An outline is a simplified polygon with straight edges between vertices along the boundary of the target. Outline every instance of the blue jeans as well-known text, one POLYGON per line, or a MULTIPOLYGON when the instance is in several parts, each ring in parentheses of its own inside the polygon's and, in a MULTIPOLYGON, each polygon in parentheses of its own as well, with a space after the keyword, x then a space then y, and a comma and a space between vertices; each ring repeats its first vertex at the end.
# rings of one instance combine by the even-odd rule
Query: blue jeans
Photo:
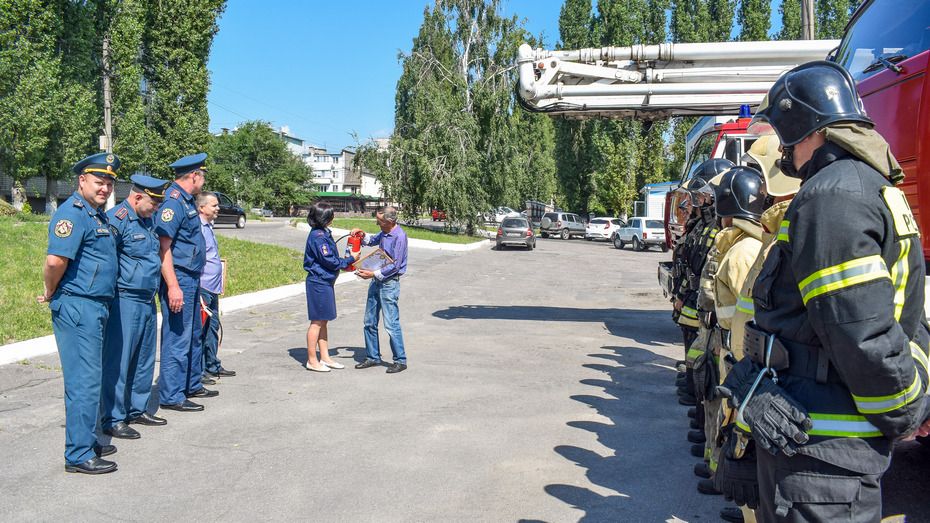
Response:
POLYGON ((368 292, 364 322, 364 330, 367 359, 381 362, 378 331, 379 315, 383 314, 385 329, 389 335, 394 363, 406 364, 406 358, 403 337, 399 321, 398 301, 400 288, 398 278, 393 278, 380 281, 372 278, 368 292))
POLYGON ((207 322, 202 328, 203 360, 203 369, 207 372, 216 374, 221 367, 221 362, 218 357, 219 329, 220 324, 219 317, 219 296, 201 287, 200 292, 206 306, 212 315, 208 318, 207 322))

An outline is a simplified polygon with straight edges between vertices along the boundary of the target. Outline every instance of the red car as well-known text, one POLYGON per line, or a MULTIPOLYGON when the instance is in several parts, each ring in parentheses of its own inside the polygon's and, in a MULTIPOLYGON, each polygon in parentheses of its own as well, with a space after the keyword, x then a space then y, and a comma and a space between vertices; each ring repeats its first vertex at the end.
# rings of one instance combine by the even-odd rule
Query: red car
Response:
POLYGON ((445 221, 446 219, 446 213, 443 211, 437 209, 433 209, 431 212, 431 216, 433 221, 445 221))

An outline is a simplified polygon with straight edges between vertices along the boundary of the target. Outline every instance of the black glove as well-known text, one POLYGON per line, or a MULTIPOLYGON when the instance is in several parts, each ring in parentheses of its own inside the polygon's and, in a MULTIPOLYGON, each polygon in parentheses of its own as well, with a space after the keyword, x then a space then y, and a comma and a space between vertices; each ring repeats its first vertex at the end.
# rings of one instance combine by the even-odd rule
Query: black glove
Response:
MULTIPOLYGON (((807 442, 809 438, 807 431, 811 430, 813 424, 805 408, 791 397, 768 377, 763 377, 743 410, 743 416, 757 445, 774 456, 780 451, 789 456, 793 456, 797 451, 798 446, 807 442)), ((729 398, 732 408, 738 408, 743 403, 758 374, 760 367, 747 358, 736 364, 722 386, 718 387, 718 393, 729 398)))
POLYGON ((713 479, 715 488, 722 493, 726 500, 734 502, 738 505, 745 505, 752 509, 759 508, 759 489, 757 477, 757 467, 755 454, 751 444, 748 451, 739 459, 732 459, 732 448, 729 453, 727 447, 734 444, 736 439, 732 432, 733 426, 732 424, 722 430, 729 433, 720 454, 717 467, 713 479))
POLYGON ((705 351, 698 355, 693 363, 693 377, 694 385, 693 392, 698 402, 702 402, 706 399, 707 383, 708 376, 707 375, 708 370, 707 351, 705 351))

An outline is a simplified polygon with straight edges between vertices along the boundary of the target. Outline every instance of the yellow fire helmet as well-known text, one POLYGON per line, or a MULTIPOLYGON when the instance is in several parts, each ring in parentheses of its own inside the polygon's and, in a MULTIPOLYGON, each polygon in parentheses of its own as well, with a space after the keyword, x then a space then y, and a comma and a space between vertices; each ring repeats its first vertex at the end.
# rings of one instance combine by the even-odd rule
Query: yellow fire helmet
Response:
POLYGON ((759 164, 766 183, 766 191, 768 195, 777 197, 792 195, 798 192, 800 185, 800 179, 786 176, 778 167, 776 162, 781 159, 780 144, 778 137, 774 134, 759 136, 746 154, 759 164))

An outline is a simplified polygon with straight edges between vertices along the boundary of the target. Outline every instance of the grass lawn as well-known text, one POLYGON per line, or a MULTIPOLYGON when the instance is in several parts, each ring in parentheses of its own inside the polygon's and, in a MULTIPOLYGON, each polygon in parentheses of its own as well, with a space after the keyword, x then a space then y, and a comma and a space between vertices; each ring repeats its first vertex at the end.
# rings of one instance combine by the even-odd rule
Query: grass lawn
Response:
MULTIPOLYGON (((0 257, 0 316, 3 320, 0 324, 0 345, 52 334, 50 315, 47 306, 38 304, 34 298, 42 293, 43 285, 42 272, 47 244, 47 223, 21 220, 14 217, 0 217, 0 243, 3 247, 0 257)), ((303 281, 306 275, 302 268, 303 254, 290 249, 218 236, 221 255, 228 261, 227 289, 226 296, 236 295, 303 281)))
MULTIPOLYGON (((401 224, 406 233, 409 238, 426 240, 443 243, 467 244, 483 240, 483 237, 478 237, 437 231, 416 227, 401 224)), ((381 230, 374 219, 343 218, 336 218, 331 227, 350 230, 354 228, 358 228, 368 233, 376 233, 381 230)))

